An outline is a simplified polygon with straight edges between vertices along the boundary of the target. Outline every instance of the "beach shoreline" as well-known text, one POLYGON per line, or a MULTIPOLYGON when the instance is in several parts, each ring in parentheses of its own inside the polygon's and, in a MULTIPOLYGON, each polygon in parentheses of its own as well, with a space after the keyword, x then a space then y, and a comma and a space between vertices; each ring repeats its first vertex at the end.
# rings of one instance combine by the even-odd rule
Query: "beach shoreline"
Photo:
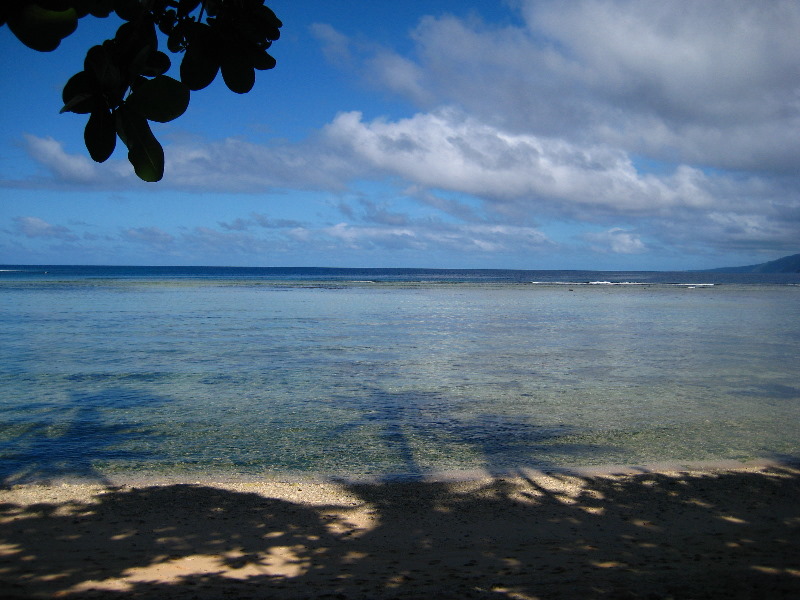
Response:
POLYGON ((135 487, 177 484, 226 485, 265 483, 278 485, 300 483, 326 485, 333 483, 344 484, 451 483, 546 476, 552 474, 582 476, 629 475, 657 472, 665 473, 737 471, 758 470, 773 467, 800 467, 800 461, 790 457, 785 460, 758 458, 746 460, 729 459, 709 460, 676 460, 652 462, 587 465, 573 465, 523 466, 505 469, 495 467, 402 473, 362 474, 324 473, 297 471, 267 471, 259 473, 227 470, 185 471, 169 471, 161 472, 117 469, 110 471, 95 468, 90 475, 60 476, 43 478, 36 476, 9 477, 4 483, 0 483, 0 490, 23 486, 42 486, 49 487, 72 486, 135 487))
POLYGON ((227 595, 245 598, 717 598, 787 598, 800 596, 800 469, 795 465, 762 462, 743 464, 658 465, 539 471, 527 468, 511 473, 422 481, 202 480, 151 480, 16 485, 0 490, 0 585, 9 598, 215 598, 227 595))

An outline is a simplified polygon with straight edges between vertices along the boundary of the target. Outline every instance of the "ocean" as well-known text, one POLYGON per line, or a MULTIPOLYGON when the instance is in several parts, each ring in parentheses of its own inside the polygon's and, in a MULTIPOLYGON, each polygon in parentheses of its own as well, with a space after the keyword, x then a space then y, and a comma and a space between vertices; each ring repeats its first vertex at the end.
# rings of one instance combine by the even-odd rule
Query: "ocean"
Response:
POLYGON ((410 479, 449 474, 622 465, 799 459, 800 446, 800 274, 752 274, 488 270, 40 266, 0 266, 0 482, 75 480, 107 481, 140 477, 191 479, 227 478, 337 478, 410 479))

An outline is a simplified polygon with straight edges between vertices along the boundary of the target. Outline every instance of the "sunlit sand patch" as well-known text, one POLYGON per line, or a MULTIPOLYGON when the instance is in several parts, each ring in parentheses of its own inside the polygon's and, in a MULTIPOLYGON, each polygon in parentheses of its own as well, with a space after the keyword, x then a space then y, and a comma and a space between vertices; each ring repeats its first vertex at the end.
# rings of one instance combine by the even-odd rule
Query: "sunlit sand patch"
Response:
POLYGON ((785 569, 758 565, 754 565, 749 568, 762 573, 772 575, 787 574, 796 577, 800 577, 800 569, 786 568, 785 569))
POLYGON ((230 552, 220 555, 199 554, 175 559, 167 559, 147 566, 128 569, 120 577, 97 581, 85 581, 65 591, 65 595, 91 590, 128 591, 133 590, 136 584, 157 581, 164 584, 176 584, 189 577, 213 575, 235 580, 244 580, 258 576, 266 576, 282 578, 294 578, 304 575, 311 566, 308 559, 301 556, 304 551, 304 546, 276 546, 263 553, 247 554, 243 552, 230 552))
POLYGON ((586 513, 601 516, 605 513, 605 509, 602 507, 587 507, 585 506, 580 508, 586 513))
POLYGON ((344 564, 356 563, 368 557, 369 555, 367 552, 351 551, 346 554, 341 559, 344 564))
POLYGON ((322 518, 328 531, 332 534, 339 536, 358 537, 375 528, 379 523, 375 514, 371 512, 359 511, 341 511, 322 514, 322 518))
MULTIPOLYGON (((714 505, 696 498, 692 498, 684 501, 687 505, 688 504, 694 505, 703 508, 713 508, 714 505)), ((675 492, 674 495, 677 496, 677 492, 675 492)))
POLYGON ((601 568, 623 568, 629 566, 625 563, 614 561, 593 561, 589 563, 596 567, 601 568))
POLYGON ((585 493, 587 488, 585 479, 579 476, 564 474, 553 474, 535 471, 523 471, 522 474, 528 481, 534 482, 546 494, 554 494, 567 499, 574 499, 585 493))
POLYGON ((540 596, 532 596, 524 593, 518 590, 519 589, 508 588, 501 586, 493 586, 490 591, 500 594, 502 594, 506 597, 512 600, 539 600, 540 596))
POLYGON ((748 522, 747 521, 740 518, 735 517, 731 516, 719 515, 721 516, 717 517, 728 522, 736 524, 745 524, 748 522))
POLYGON ((0 546, 0 557, 8 557, 12 555, 19 554, 22 550, 20 546, 15 544, 2 543, 0 546))

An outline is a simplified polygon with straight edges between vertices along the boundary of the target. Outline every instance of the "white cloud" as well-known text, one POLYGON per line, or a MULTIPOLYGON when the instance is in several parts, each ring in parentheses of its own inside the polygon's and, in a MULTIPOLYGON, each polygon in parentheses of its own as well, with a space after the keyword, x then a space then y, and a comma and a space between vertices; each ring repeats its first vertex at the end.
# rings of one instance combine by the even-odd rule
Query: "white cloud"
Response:
POLYGON ((348 65, 352 63, 353 58, 348 37, 338 31, 330 25, 325 23, 315 23, 310 26, 310 30, 312 34, 320 43, 325 57, 329 62, 340 65, 348 65))
POLYGON ((712 200, 704 189, 706 177, 697 169, 682 166, 674 174, 664 178, 639 174, 625 153, 607 146, 579 146, 559 139, 507 132, 450 109, 445 109, 432 113, 423 113, 394 122, 379 119, 366 123, 359 112, 340 113, 324 131, 329 140, 371 168, 397 175, 417 185, 475 195, 497 204, 500 211, 504 202, 513 201, 524 211, 535 212, 539 204, 563 204, 569 212, 577 206, 587 209, 599 208, 616 212, 649 213, 671 207, 695 207, 709 204, 712 200))
POLYGON ((345 223, 338 223, 321 231, 324 235, 342 242, 351 249, 364 249, 376 246, 392 248, 403 247, 414 247, 419 248, 423 246, 417 239, 417 234, 409 228, 375 227, 355 227, 345 223))
POLYGON ((277 188, 312 189, 343 189, 346 182, 354 174, 354 166, 344 157, 339 156, 322 141, 316 138, 295 144, 281 143, 265 146, 234 138, 208 142, 196 138, 165 145, 165 177, 156 185, 143 183, 136 177, 130 164, 125 161, 113 160, 98 165, 82 154, 72 154, 65 151, 62 143, 53 139, 27 135, 25 146, 29 155, 52 174, 52 180, 23 182, 5 181, 5 185, 51 187, 60 185, 65 188, 114 189, 136 187, 141 190, 158 191, 165 188, 204 192, 255 193, 277 188))
POLYGON ((376 247, 417 250, 436 252, 445 250, 482 254, 526 250, 540 250, 553 247, 554 243, 543 232, 531 227, 500 225, 456 225, 437 222, 419 223, 409 223, 407 227, 376 227, 342 222, 319 231, 323 236, 343 242, 351 249, 363 250, 376 247))
MULTIPOLYGON (((322 190, 339 213, 308 217, 308 222, 274 219, 254 213, 176 236, 155 228, 127 229, 123 238, 164 250, 183 244, 204 252, 227 247, 232 252, 304 247, 369 249, 379 247, 427 252, 435 248, 484 253, 506 252, 515 247, 544 248, 556 244, 546 234, 548 223, 590 223, 595 232, 582 237, 594 250, 619 254, 645 253, 656 247, 774 248, 795 251, 800 234, 800 180, 796 174, 800 145, 800 3, 785 0, 757 3, 743 0, 658 2, 651 0, 518 0, 519 23, 504 26, 449 15, 422 18, 412 34, 413 47, 407 53, 352 39, 325 23, 311 26, 329 61, 391 94, 411 100, 419 112, 405 118, 368 118, 358 111, 341 112, 308 140, 260 145, 237 137, 212 142, 184 139, 166 146, 166 174, 158 189, 257 194, 272 190, 322 190), (365 181, 381 181, 385 195, 348 202, 341 199, 365 181)), ((28 153, 67 188, 140 186, 123 160, 98 166, 82 155, 69 154, 57 140, 27 136, 28 153)))
MULTIPOLYGON (((413 87, 405 87, 406 95, 426 109, 432 105, 456 105, 487 123, 497 123, 510 130, 552 136, 588 144, 606 143, 659 158, 729 168, 791 170, 800 147, 800 71, 796 68, 800 49, 800 4, 791 0, 754 3, 748 0, 713 1, 589 0, 568 3, 543 0, 521 2, 524 25, 499 27, 450 15, 424 18, 414 33, 414 60, 398 55, 406 73, 413 73, 413 87)), ((370 80, 385 81, 389 90, 403 92, 394 75, 395 64, 384 49, 364 62, 373 70, 370 80)))
POLYGON ((680 119, 686 116, 717 118, 721 116, 757 118, 770 115, 775 108, 770 102, 783 103, 787 92, 792 95, 798 84, 796 63, 800 42, 796 34, 800 21, 800 5, 793 1, 752 2, 747 0, 706 0, 702 2, 679 0, 666 3, 653 0, 585 0, 573 3, 527 1, 524 11, 530 31, 541 31, 562 45, 580 68, 578 72, 586 83, 616 97, 629 97, 639 105, 649 105, 654 111, 680 119))
POLYGON ((69 182, 85 183, 94 180, 98 176, 96 166, 91 159, 78 155, 69 154, 65 152, 62 144, 51 137, 41 138, 31 135, 25 136, 28 151, 34 160, 49 169, 60 178, 69 182))
POLYGON ((135 179, 131 166, 115 159, 102 164, 98 164, 85 155, 77 154, 71 154, 65 151, 62 143, 50 137, 41 138, 30 134, 25 134, 25 148, 29 155, 38 163, 47 169, 59 181, 70 185, 89 186, 101 185, 109 187, 120 187, 123 183, 128 184, 135 179))
POLYGON ((603 232, 590 233, 584 234, 583 238, 590 242, 594 251, 599 252, 609 252, 619 254, 639 254, 647 251, 647 248, 638 235, 619 228, 613 228, 603 232))
POLYGON ((434 101, 434 96, 426 89, 422 82, 424 74, 421 68, 411 60, 389 52, 381 52, 369 61, 367 66, 368 72, 376 79, 376 83, 385 87, 397 94, 409 97, 418 104, 423 105, 429 104, 434 101))
POLYGON ((13 218, 17 232, 28 238, 46 238, 70 241, 74 241, 79 238, 68 228, 60 225, 54 225, 47 222, 40 218, 32 216, 20 216, 13 218))
POLYGON ((249 193, 279 188, 310 189, 316 188, 333 189, 343 189, 346 182, 353 172, 353 167, 345 157, 338 156, 317 139, 295 144, 284 143, 264 146, 236 138, 228 138, 221 141, 208 143, 196 141, 171 145, 165 148, 166 160, 164 185, 189 190, 240 192, 249 193))

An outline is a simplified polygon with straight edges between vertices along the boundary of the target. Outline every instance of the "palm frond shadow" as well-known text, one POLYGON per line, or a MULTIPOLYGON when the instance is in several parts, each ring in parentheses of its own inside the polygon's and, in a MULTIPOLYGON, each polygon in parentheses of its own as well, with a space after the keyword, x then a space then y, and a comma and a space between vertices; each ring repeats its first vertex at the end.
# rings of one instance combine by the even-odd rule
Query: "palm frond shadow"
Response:
POLYGON ((468 457, 463 461, 476 466, 465 469, 469 471, 479 470, 497 476, 512 473, 521 466, 543 470, 559 470, 559 464, 553 456, 585 456, 598 450, 605 456, 615 456, 615 449, 607 446, 592 446, 565 441, 577 431, 569 425, 541 425, 530 419, 485 412, 463 415, 442 409, 452 407, 455 403, 437 393, 416 391, 390 392, 377 388, 372 388, 359 395, 355 406, 353 396, 332 397, 333 403, 348 403, 347 408, 359 416, 347 423, 331 429, 327 442, 330 448, 338 447, 340 452, 350 452, 351 448, 342 447, 340 440, 357 438, 354 432, 361 428, 374 432, 369 441, 383 451, 384 468, 375 470, 374 479, 385 481, 422 481, 441 474, 441 464, 458 464, 459 460, 446 455, 447 449, 460 449, 468 457), (426 457, 426 449, 433 455, 426 457))
POLYGON ((142 409, 167 400, 134 389, 115 387, 96 393, 73 393, 65 404, 51 405, 41 404, 36 410, 38 418, 32 419, 15 435, 0 443, 0 486, 27 483, 44 483, 67 480, 77 480, 111 484, 110 479, 95 466, 105 461, 144 460, 149 456, 146 451, 123 450, 125 442, 156 435, 137 423, 109 423, 103 412, 104 408, 112 405, 116 408, 131 406, 142 409))

